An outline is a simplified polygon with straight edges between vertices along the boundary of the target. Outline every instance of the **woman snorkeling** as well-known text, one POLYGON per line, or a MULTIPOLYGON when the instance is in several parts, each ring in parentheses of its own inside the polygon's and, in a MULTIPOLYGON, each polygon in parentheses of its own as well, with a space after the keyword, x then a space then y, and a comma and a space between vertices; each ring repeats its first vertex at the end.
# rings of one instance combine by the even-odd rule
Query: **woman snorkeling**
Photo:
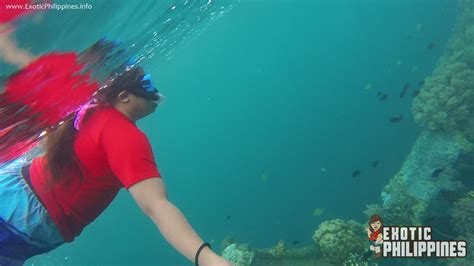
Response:
POLYGON ((165 184, 155 162, 153 153, 147 136, 136 126, 136 122, 154 112, 158 105, 164 98, 153 85, 150 75, 136 64, 128 65, 121 74, 114 76, 100 88, 87 71, 81 71, 85 61, 101 63, 115 43, 103 39, 81 53, 55 53, 40 57, 10 77, 5 85, 5 90, 0 97, 0 265, 20 265, 33 256, 45 253, 73 240, 80 235, 84 228, 95 220, 113 200, 122 187, 128 190, 139 207, 156 225, 159 231, 176 250, 196 265, 232 265, 228 261, 213 252, 210 245, 202 240, 193 229, 179 209, 168 200, 165 184))

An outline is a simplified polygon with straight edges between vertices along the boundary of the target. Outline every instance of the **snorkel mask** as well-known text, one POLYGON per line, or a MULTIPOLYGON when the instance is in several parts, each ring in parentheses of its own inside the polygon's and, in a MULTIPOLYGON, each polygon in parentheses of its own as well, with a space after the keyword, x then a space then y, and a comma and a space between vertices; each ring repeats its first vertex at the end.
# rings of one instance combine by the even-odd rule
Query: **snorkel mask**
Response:
MULTIPOLYGON (((150 99, 154 101, 158 104, 162 103, 164 101, 165 97, 163 94, 159 93, 157 89, 153 86, 151 78, 151 74, 145 74, 140 81, 135 87, 126 90, 136 95, 146 99, 150 99)), ((133 67, 137 64, 138 60, 136 56, 134 56, 130 58, 126 64, 126 69, 132 68, 133 67)))
POLYGON ((157 89, 153 86, 151 78, 151 74, 145 74, 139 83, 138 86, 131 89, 128 89, 128 91, 138 96, 155 101, 159 104, 163 102, 165 98, 164 94, 159 93, 157 89))

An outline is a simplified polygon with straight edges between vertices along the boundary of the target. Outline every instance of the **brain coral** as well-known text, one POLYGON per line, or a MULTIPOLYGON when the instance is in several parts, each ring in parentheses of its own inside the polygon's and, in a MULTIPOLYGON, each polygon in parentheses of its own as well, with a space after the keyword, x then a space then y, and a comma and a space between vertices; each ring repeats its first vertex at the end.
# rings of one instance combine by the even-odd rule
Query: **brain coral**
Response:
POLYGON ((336 219, 323 222, 315 232, 313 236, 313 239, 315 243, 320 250, 322 254, 328 261, 337 265, 341 265, 350 255, 352 253, 359 253, 363 252, 368 240, 363 226, 352 220, 347 222, 340 219, 336 219))

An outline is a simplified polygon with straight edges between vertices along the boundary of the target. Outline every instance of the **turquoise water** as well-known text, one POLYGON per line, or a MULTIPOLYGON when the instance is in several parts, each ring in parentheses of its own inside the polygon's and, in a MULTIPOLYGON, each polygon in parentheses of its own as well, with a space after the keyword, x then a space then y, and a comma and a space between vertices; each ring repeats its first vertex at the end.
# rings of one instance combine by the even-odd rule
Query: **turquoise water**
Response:
MULTIPOLYGON (((157 4, 153 1, 115 1, 96 3, 92 12, 66 11, 45 13, 33 30, 31 22, 23 22, 18 31, 18 42, 38 54, 54 50, 82 50, 108 32, 111 37, 150 47, 136 51, 152 58, 143 58, 142 65, 151 72, 159 90, 167 96, 166 102, 153 114, 138 123, 150 139, 158 166, 164 178, 170 199, 182 211, 199 234, 219 252, 221 239, 229 235, 256 248, 271 247, 280 239, 290 243, 296 239, 302 245, 312 245, 312 233, 322 221, 335 218, 364 220, 365 205, 380 201, 380 193, 391 177, 396 174, 421 130, 411 115, 411 93, 426 76, 430 75, 445 46, 455 19, 456 1, 428 0, 407 1, 343 0, 332 1, 243 0, 239 2, 215 1, 212 11, 224 6, 227 13, 207 23, 211 13, 200 13, 199 9, 177 9, 178 15, 189 28, 180 35, 174 35, 169 28, 159 36, 170 36, 166 45, 153 40, 153 33, 163 28, 160 23, 167 19, 171 0, 157 4), (398 94, 406 82, 412 84, 409 93, 402 100, 398 94), (401 123, 389 123, 387 117, 405 115, 401 123), (377 91, 389 93, 388 99, 382 102, 377 99, 377 91), (322 216, 311 215, 314 208, 324 208, 322 216), (354 179, 352 172, 358 169, 363 173, 354 179), (375 159, 380 163, 375 169, 370 165, 375 159), (433 49, 426 48, 431 41, 437 43, 433 49), (203 22, 196 20, 201 14, 203 22)), ((47 254, 30 259, 26 265, 191 265, 168 244, 153 224, 140 210, 126 191, 122 190, 110 207, 73 242, 47 254)), ((11 72, 14 68, 2 65, 2 74, 11 72)))

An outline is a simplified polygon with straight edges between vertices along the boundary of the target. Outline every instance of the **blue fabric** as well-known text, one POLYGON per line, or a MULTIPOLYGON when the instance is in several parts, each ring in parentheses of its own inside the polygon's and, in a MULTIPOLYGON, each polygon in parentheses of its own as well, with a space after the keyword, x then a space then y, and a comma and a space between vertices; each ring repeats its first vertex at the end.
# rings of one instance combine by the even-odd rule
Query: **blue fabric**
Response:
POLYGON ((23 260, 17 260, 4 257, 0 256, 0 265, 3 266, 21 266, 25 263, 24 262, 23 260))
MULTIPOLYGON (((50 249, 43 247, 39 247, 32 244, 28 242, 28 236, 22 233, 17 231, 2 219, 0 219, 0 241, 1 245, 0 250, 0 256, 2 256, 19 260, 25 260, 35 255, 41 254, 46 252, 50 250, 50 249)), ((0 265, 4 265, 0 263, 0 265)))
POLYGON ((45 208, 35 195, 32 189, 25 180, 21 173, 21 167, 30 163, 30 159, 26 157, 21 158, 0 167, 0 265, 21 265, 27 259, 33 256, 47 252, 65 243, 57 228, 45 208))

